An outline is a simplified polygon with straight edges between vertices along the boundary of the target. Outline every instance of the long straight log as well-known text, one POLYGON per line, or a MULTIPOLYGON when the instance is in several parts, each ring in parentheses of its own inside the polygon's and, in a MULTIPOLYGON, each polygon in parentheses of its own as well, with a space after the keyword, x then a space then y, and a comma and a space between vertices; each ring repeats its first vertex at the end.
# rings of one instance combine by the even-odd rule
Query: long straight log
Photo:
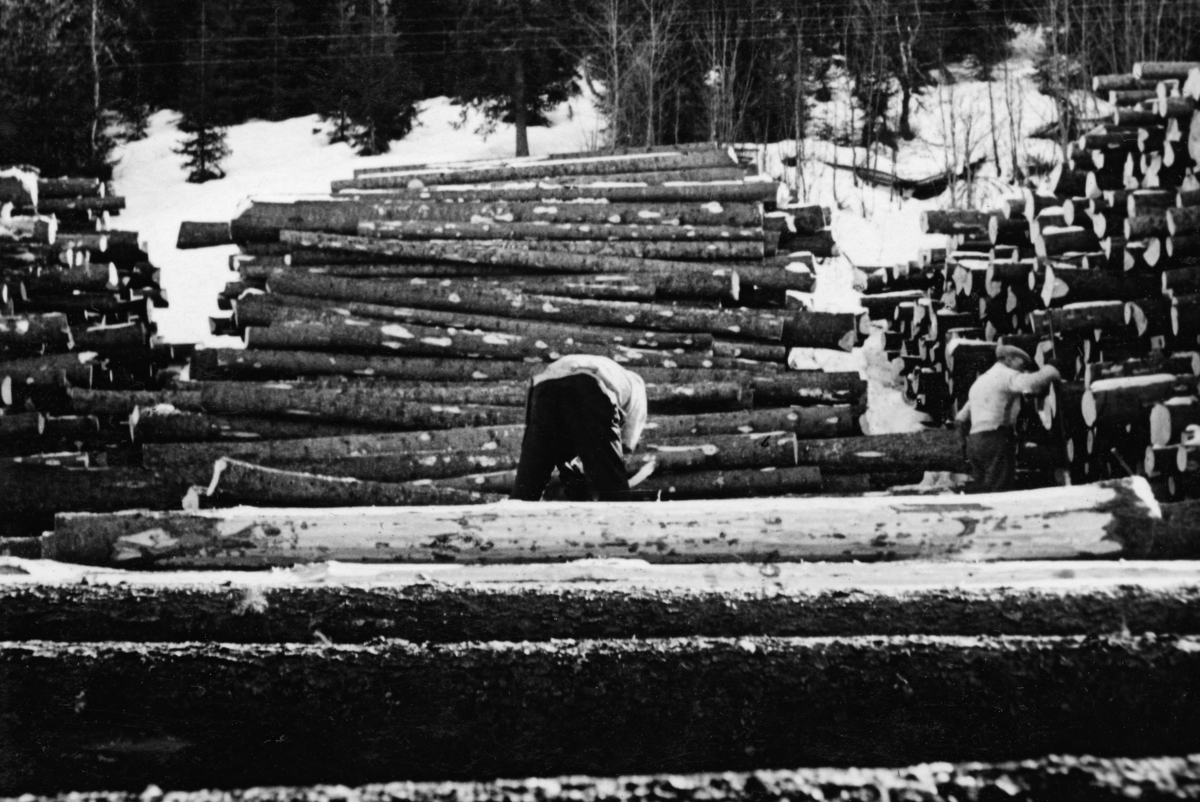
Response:
POLYGON ((866 325, 865 315, 850 313, 811 312, 797 309, 789 315, 784 325, 782 339, 787 346, 794 347, 829 348, 850 351, 858 344, 859 336, 865 333, 861 328, 866 325))
POLYGON ((355 188, 352 181, 335 182, 334 192, 344 185, 341 194, 367 201, 372 200, 420 201, 474 203, 515 202, 553 202, 584 201, 637 204, 654 203, 755 203, 776 202, 780 185, 772 182, 681 184, 646 186, 591 185, 579 186, 546 183, 532 187, 478 187, 447 185, 413 188, 399 187, 370 191, 355 188))
POLYGON ((1094 382, 1107 379, 1124 378, 1157 374, 1170 374, 1175 375, 1200 374, 1200 354, 1193 352, 1119 361, 1091 363, 1085 367, 1084 380, 1085 390, 1094 382))
POLYGON ((1125 328, 1125 304, 1121 301, 1097 301, 1084 303, 1070 304, 1063 307, 1049 310, 1031 312, 1034 331, 1038 333, 1046 331, 1047 327, 1046 318, 1049 317, 1055 332, 1084 331, 1099 329, 1119 331, 1125 328))
POLYGON ((71 386, 90 388, 93 376, 93 363, 97 355, 93 351, 62 354, 53 354, 30 358, 0 361, 0 382, 4 383, 8 396, 0 399, 7 405, 12 403, 11 393, 19 387, 71 386))
POLYGON ((317 475, 274 469, 225 458, 216 462, 207 492, 209 496, 216 494, 225 499, 257 504, 271 504, 301 507, 387 506, 410 505, 441 505, 483 503, 498 501, 498 496, 435 486, 366 481, 349 478, 317 475))
POLYGON ((202 405, 207 412, 220 415, 298 415, 326 421, 417 429, 451 428, 461 426, 488 426, 523 422, 525 410, 521 407, 428 404, 395 399, 384 393, 364 387, 349 387, 344 390, 295 390, 283 385, 277 387, 240 384, 205 383, 201 390, 202 405))
POLYGON ((26 349, 38 346, 69 347, 71 343, 71 334, 66 315, 56 312, 17 316, 0 316, 0 354, 10 348, 26 349))
POLYGON ((427 186, 447 184, 480 184, 566 178, 701 168, 733 166, 733 160, 723 150, 682 154, 670 153, 638 154, 629 156, 548 160, 503 166, 417 170, 398 168, 374 170, 355 174, 356 183, 370 187, 374 181, 387 178, 394 179, 403 186, 415 181, 427 186))
POLYGON ((1048 307, 1061 307, 1066 305, 1099 301, 1133 300, 1153 297, 1161 294, 1162 279, 1156 275, 1129 273, 1114 274, 1108 272, 1047 266, 1040 296, 1043 304, 1048 307))
POLYGON ((799 464, 814 464, 831 473, 850 473, 903 470, 952 471, 963 471, 965 466, 958 434, 950 430, 930 430, 918 433, 877 435, 841 438, 804 440, 797 443, 797 460, 799 464))
POLYGON ((933 234, 987 234, 990 215, 985 212, 962 210, 950 210, 942 211, 931 210, 920 213, 920 229, 922 233, 933 234))
POLYGON ((677 332, 637 332, 619 328, 583 326, 560 323, 527 320, 457 311, 396 307, 348 301, 342 305, 298 296, 270 295, 249 295, 236 303, 236 316, 239 327, 262 326, 293 323, 335 323, 352 318, 366 318, 460 329, 477 329, 515 334, 561 342, 607 343, 649 349, 682 349, 694 351, 710 351, 713 346, 713 336, 703 333, 677 332))
POLYGON ((776 496, 819 493, 822 487, 820 469, 816 466, 794 466, 753 470, 724 470, 652 475, 638 485, 636 490, 655 492, 659 501, 722 498, 739 498, 761 496, 776 496))
POLYGON ((736 300, 736 279, 731 277, 736 272, 719 266, 687 265, 665 260, 617 256, 562 253, 526 250, 499 250, 452 243, 412 243, 316 233, 285 231, 281 236, 286 242, 304 246, 365 253, 402 259, 435 260, 523 269, 539 272, 594 274, 614 274, 627 273, 653 276, 657 287, 675 297, 720 297, 731 295, 736 300))
POLYGON ((761 260, 769 253, 764 239, 752 240, 626 240, 512 239, 431 239, 419 240, 412 238, 401 240, 379 236, 367 223, 360 225, 359 236, 419 246, 440 247, 461 243, 473 248, 491 251, 534 252, 541 254, 568 254, 584 256, 685 261, 704 261, 761 260))
POLYGON ((110 264, 91 263, 78 267, 44 271, 35 276, 24 278, 21 282, 24 291, 28 296, 43 295, 69 294, 77 290, 87 292, 100 292, 117 289, 119 281, 118 271, 110 264))
POLYGON ((601 241, 616 240, 680 242, 717 240, 761 242, 764 237, 762 227, 703 226, 639 224, 512 222, 452 222, 417 220, 360 221, 356 234, 391 239, 436 240, 476 240, 601 241))
POLYGON ((632 504, 513 503, 487 507, 359 509, 298 514, 267 509, 170 514, 59 515, 44 552, 48 558, 97 564, 222 565, 290 564, 309 560, 502 562, 577 559, 635 546, 638 558, 659 562, 771 559, 842 560, 939 556, 948 559, 1059 558, 1137 553, 1147 548, 1158 509, 1143 478, 1009 494, 976 495, 968 511, 958 497, 753 500, 742 506, 728 501, 654 505, 632 504), (272 531, 288 531, 288 538, 280 538, 272 531), (1013 538, 1018 527, 1027 537, 1013 538))
POLYGON ((94 390, 72 387, 67 390, 72 410, 77 413, 97 416, 126 418, 140 407, 152 407, 160 405, 168 405, 178 410, 201 411, 202 407, 199 390, 172 390, 150 391, 118 390, 94 390))
POLYGON ((718 226, 762 228, 762 212, 760 204, 707 202, 695 203, 616 203, 600 202, 552 203, 516 201, 437 203, 366 197, 352 200, 337 198, 279 203, 275 202, 256 202, 230 223, 235 242, 279 242, 282 230, 356 234, 360 223, 389 221, 517 224, 522 223, 560 224, 718 226))
POLYGON ((775 341, 782 340, 784 322, 782 318, 764 312, 745 310, 714 310, 607 301, 468 291, 444 292, 436 286, 347 280, 332 277, 289 275, 279 276, 271 285, 272 291, 303 296, 438 309, 450 309, 546 320, 565 320, 579 323, 673 331, 688 331, 737 335, 775 341))
POLYGON ((275 417, 215 416, 197 412, 177 409, 168 405, 135 408, 128 418, 133 439, 140 443, 177 443, 192 442, 303 439, 345 436, 380 432, 374 427, 332 424, 303 420, 288 420, 275 417))

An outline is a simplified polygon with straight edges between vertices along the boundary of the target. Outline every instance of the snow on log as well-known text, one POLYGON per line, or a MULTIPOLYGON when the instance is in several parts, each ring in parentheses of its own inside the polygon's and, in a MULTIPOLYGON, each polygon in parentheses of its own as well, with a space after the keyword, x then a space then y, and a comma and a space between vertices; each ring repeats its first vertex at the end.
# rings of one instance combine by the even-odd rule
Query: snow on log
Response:
POLYGON ((520 503, 459 507, 348 508, 317 511, 255 508, 171 513, 60 514, 44 542, 46 558, 91 564, 248 567, 331 560, 401 562, 541 562, 623 555, 655 562, 766 560, 835 560, 909 558, 966 560, 1027 559, 1067 559, 1140 555, 1148 552, 1159 508, 1145 479, 1137 477, 1095 484, 973 496, 723 500, 654 504, 624 503, 520 503))
POLYGON ((532 187, 511 186, 503 187, 484 187, 445 185, 412 188, 398 187, 376 190, 363 190, 354 186, 354 180, 334 181, 333 192, 363 200, 427 201, 469 203, 518 202, 596 202, 642 204, 649 203, 759 203, 776 202, 780 185, 773 182, 722 183, 700 184, 696 183, 643 186, 597 185, 583 186, 544 182, 532 187))

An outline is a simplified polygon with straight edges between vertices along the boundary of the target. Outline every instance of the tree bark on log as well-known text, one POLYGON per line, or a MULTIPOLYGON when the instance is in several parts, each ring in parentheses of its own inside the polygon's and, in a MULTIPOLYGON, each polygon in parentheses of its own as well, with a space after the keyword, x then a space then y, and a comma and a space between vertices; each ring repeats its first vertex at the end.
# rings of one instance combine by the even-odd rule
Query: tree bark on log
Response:
POLYGON ((37 296, 70 294, 77 290, 85 292, 102 292, 116 290, 120 284, 117 269, 110 264, 95 263, 61 270, 46 270, 35 276, 29 276, 20 280, 25 296, 37 296))
MULTIPOLYGON (((437 260, 531 270, 538 272, 592 274, 623 274, 653 276, 658 289, 675 297, 737 297, 736 271, 724 267, 627 257, 530 251, 497 250, 451 243, 410 243, 333 235, 287 231, 282 235, 288 242, 305 246, 356 251, 391 257, 422 260, 437 260)), ((486 274, 488 270, 482 267, 478 272, 486 274)))
POLYGON ((772 182, 635 186, 598 185, 574 186, 546 183, 533 187, 477 187, 448 185, 414 188, 395 188, 367 191, 354 187, 354 180, 334 182, 333 192, 360 200, 420 201, 469 203, 526 202, 549 203, 554 202, 585 201, 634 204, 657 203, 761 203, 776 202, 780 185, 772 182))
MULTIPOLYGON (((72 387, 67 390, 72 411, 80 414, 110 417, 126 418, 140 407, 152 407, 160 405, 169 405, 175 409, 195 412, 202 411, 201 397, 199 390, 172 390, 150 391, 118 390, 91 390, 72 387)), ((205 352, 199 351, 197 355, 205 352)))
POLYGON ((861 406, 867 391, 867 382, 855 371, 830 372, 818 371, 789 371, 773 376, 759 376, 752 379, 755 403, 762 406, 781 405, 843 404, 848 403, 861 406))
POLYGON ((1084 303, 1072 304, 1056 309, 1032 312, 1031 317, 1035 334, 1047 331, 1046 317, 1050 316, 1053 329, 1056 333, 1102 329, 1121 332, 1125 327, 1124 301, 1096 301, 1084 303))
POLYGON ((214 466, 212 479, 207 489, 207 495, 245 503, 281 505, 296 507, 335 507, 481 504, 498 501, 502 497, 427 484, 408 484, 372 481, 275 469, 221 457, 214 466))
POLYGON ((223 417, 177 409, 168 405, 137 408, 130 414, 129 424, 134 441, 141 443, 173 443, 227 441, 294 440, 379 433, 376 427, 332 424, 303 420, 289 420, 273 417, 229 416, 223 417))
POLYGON ((581 256, 697 262, 725 262, 737 260, 751 260, 760 261, 768 254, 765 242, 761 237, 758 241, 642 240, 546 240, 431 239, 423 240, 382 238, 366 232, 360 227, 359 236, 415 246, 443 247, 460 245, 490 252, 531 252, 545 255, 566 254, 581 256))
POLYGON ((1190 395, 1170 398, 1154 404, 1150 412, 1150 446, 1162 446, 1179 443, 1186 429, 1190 426, 1200 425, 1200 400, 1190 395))
POLYGON ((59 515, 44 552, 48 559, 97 564, 250 566, 333 560, 406 562, 519 562, 571 560, 607 553, 614 544, 652 562, 675 562, 762 559, 769 554, 775 560, 839 560, 892 558, 993 559, 1044 559, 1134 555, 1147 549, 1159 510, 1144 479, 1134 479, 1013 494, 979 494, 966 510, 960 497, 805 499, 754 499, 741 505, 725 500, 652 505, 632 503, 528 503, 482 507, 410 507, 295 514, 285 510, 253 509, 166 514, 59 515), (286 530, 286 539, 267 533, 286 530), (1029 536, 1012 538, 1018 529, 1029 536))
POLYGON ((756 310, 717 310, 535 295, 463 290, 445 292, 438 286, 360 281, 331 277, 288 275, 278 277, 269 287, 273 292, 338 300, 466 311, 520 318, 570 321, 578 323, 672 331, 704 332, 714 334, 732 334, 759 339, 778 341, 782 339, 784 320, 776 316, 756 310))
POLYGON ((660 501, 721 498, 739 498, 761 496, 776 496, 819 493, 823 487, 820 469, 814 465, 750 470, 701 471, 671 474, 653 474, 637 486, 638 491, 656 492, 660 501))
POLYGON ((206 383, 201 389, 201 398, 204 411, 219 415, 280 415, 303 416, 314 420, 415 429, 431 429, 470 426, 490 426, 524 422, 525 410, 521 407, 428 404, 395 399, 388 394, 353 386, 341 390, 293 390, 284 385, 275 387, 240 384, 206 383))
POLYGON ((58 311, 49 313, 14 316, 0 316, 0 358, 8 350, 20 350, 43 346, 58 348, 68 348, 72 344, 70 328, 66 316, 58 311))
POLYGON ((419 220, 368 220, 359 222, 356 233, 361 236, 406 240, 463 240, 610 241, 702 242, 707 241, 744 241, 762 243, 764 234, 761 226, 753 227, 634 224, 515 222, 454 222, 419 220))
POLYGON ((712 351, 713 339, 710 334, 685 332, 641 332, 609 327, 580 326, 563 323, 519 319, 466 312, 397 307, 351 302, 341 305, 298 296, 280 296, 271 294, 247 296, 236 304, 238 326, 244 328, 294 323, 335 324, 355 318, 366 318, 459 329, 480 329, 538 338, 547 338, 547 342, 581 342, 615 344, 630 347, 653 349, 682 349, 690 351, 712 351))
POLYGON ((950 210, 942 211, 931 210, 920 213, 920 232, 927 234, 967 234, 974 235, 987 233, 988 229, 989 214, 984 212, 964 210, 950 210))
POLYGON ((281 241, 281 231, 288 230, 350 235, 357 234, 360 223, 389 221, 510 224, 525 223, 555 224, 713 226, 762 228, 762 205, 755 203, 722 203, 710 201, 698 203, 634 203, 586 202, 554 203, 515 201, 433 203, 364 196, 354 200, 337 198, 289 202, 256 202, 231 222, 232 239, 239 243, 281 241))
POLYGON ((808 312, 798 310, 791 313, 785 321, 782 336, 783 343, 790 347, 806 347, 838 349, 850 352, 858 343, 859 337, 863 332, 860 327, 864 324, 864 315, 852 313, 808 312))
POLYGON ((1085 390, 1094 382, 1107 379, 1122 378, 1160 374, 1184 375, 1189 374, 1200 374, 1200 354, 1193 352, 1164 356, 1108 362, 1091 363, 1085 367, 1084 380, 1085 390))
POLYGON ((1160 295, 1162 279, 1156 275, 1122 273, 1117 274, 1080 268, 1047 267, 1040 295, 1043 303, 1048 307, 1062 307, 1067 305, 1101 301, 1131 300, 1149 298, 1160 295))
POLYGON ((355 183, 366 188, 385 185, 378 182, 388 179, 404 187, 415 181, 426 186, 453 184, 479 184, 574 178, 584 176, 604 176, 735 166, 729 154, 719 151, 683 154, 648 154, 624 157, 591 158, 574 160, 547 160, 539 162, 467 169, 447 168, 416 170, 397 168, 355 172, 355 183))
POLYGON ((1130 422, 1146 415, 1150 406, 1176 396, 1195 394, 1200 377, 1194 375, 1178 376, 1167 374, 1154 374, 1145 376, 1111 379, 1095 383, 1084 394, 1081 405, 1084 422, 1091 427, 1100 419, 1110 424, 1130 422))
POLYGON ((229 222, 198 222, 182 221, 180 226, 175 247, 180 250, 202 248, 233 244, 233 239, 229 222))
POLYGON ((797 463, 802 464, 817 464, 827 473, 851 473, 914 470, 938 471, 943 470, 965 472, 966 467, 958 434, 951 430, 930 430, 922 432, 797 441, 797 463))
POLYGON ((6 406, 13 404, 13 394, 22 388, 55 386, 89 388, 93 378, 93 363, 97 355, 93 352, 54 354, 15 360, 0 361, 0 382, 4 383, 0 398, 6 406))

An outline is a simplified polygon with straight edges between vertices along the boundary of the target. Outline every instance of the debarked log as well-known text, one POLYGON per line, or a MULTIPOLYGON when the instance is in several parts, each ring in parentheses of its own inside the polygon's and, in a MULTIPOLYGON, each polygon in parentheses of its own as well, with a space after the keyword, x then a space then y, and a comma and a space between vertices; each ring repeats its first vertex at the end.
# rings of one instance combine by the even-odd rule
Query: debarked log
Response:
POLYGON ((255 508, 170 514, 140 512, 102 515, 60 514, 46 543, 47 558, 100 564, 133 562, 166 566, 291 564, 310 560, 507 562, 555 561, 629 552, 652 562, 731 560, 836 560, 894 558, 993 559, 1039 559, 1145 554, 1159 509, 1144 478, 1137 478, 1011 494, 978 494, 966 505, 960 497, 918 497, 726 500, 653 505, 634 503, 506 503, 481 507, 354 508, 308 512, 255 508), (1027 535, 1019 540, 1012 535, 1019 529, 1027 535))
POLYGON ((212 479, 206 491, 209 496, 216 495, 224 500, 303 507, 438 505, 485 503, 501 500, 498 496, 435 486, 373 481, 281 470, 252 464, 222 457, 214 466, 212 479))

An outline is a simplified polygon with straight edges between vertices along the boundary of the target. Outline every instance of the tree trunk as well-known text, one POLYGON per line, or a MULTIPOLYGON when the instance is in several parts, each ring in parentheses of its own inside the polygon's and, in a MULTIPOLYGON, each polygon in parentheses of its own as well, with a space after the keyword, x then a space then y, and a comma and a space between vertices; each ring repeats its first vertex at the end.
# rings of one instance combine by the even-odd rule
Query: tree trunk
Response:
POLYGON ((711 347, 712 353, 717 356, 749 359, 758 361, 786 363, 789 351, 787 346, 771 344, 728 341, 714 341, 711 347))
POLYGON ((38 199, 67 199, 81 197, 101 198, 105 196, 105 184, 97 178, 77 178, 63 177, 50 179, 42 178, 37 179, 38 199))
POLYGON ((71 407, 75 413, 108 417, 126 418, 140 407, 152 407, 160 405, 168 405, 178 410, 197 411, 202 410, 200 392, 193 390, 138 391, 130 390, 91 390, 72 387, 67 389, 71 407))
POLYGON ((340 306, 300 296, 279 296, 271 295, 249 295, 235 304, 238 327, 288 325, 294 323, 337 325, 362 325, 369 321, 353 320, 350 316, 456 329, 479 329, 537 338, 541 341, 582 342, 652 349, 681 349, 689 351, 712 351, 713 339, 710 334, 679 332, 639 332, 615 328, 573 326, 569 324, 525 320, 463 312, 396 307, 350 302, 340 306))
POLYGON ((71 345, 71 332, 65 315, 57 312, 16 316, 0 316, 0 359, 7 352, 26 352, 30 349, 45 346, 56 348, 65 348, 71 345))
POLYGON ((834 473, 878 472, 902 470, 951 471, 966 472, 960 438, 954 430, 934 430, 914 433, 797 441, 797 464, 818 464, 824 472, 834 473))
POLYGON ((1032 312, 1031 317, 1035 334, 1047 331, 1046 317, 1050 316, 1053 330, 1057 333, 1103 329, 1114 331, 1123 331, 1125 326, 1124 305, 1123 301, 1097 301, 1085 303, 1072 304, 1056 309, 1032 312))
POLYGON ((1133 421, 1147 414, 1146 408, 1176 396, 1195 394, 1200 377, 1194 375, 1178 376, 1167 374, 1152 374, 1152 375, 1113 379, 1092 385, 1084 394, 1081 405, 1084 422, 1092 427, 1099 419, 1110 425, 1133 421))
POLYGON ((716 310, 612 301, 562 298, 460 289, 445 293, 438 286, 349 280, 333 277, 281 275, 270 285, 273 292, 311 297, 438 309, 449 309, 520 318, 570 321, 576 323, 675 331, 707 332, 713 334, 729 334, 775 341, 782 339, 784 319, 756 310, 716 310))
POLYGON ((1125 273, 1119 274, 1079 268, 1075 269, 1047 266, 1040 295, 1043 303, 1048 307, 1061 307, 1072 304, 1149 298, 1161 294, 1162 279, 1157 275, 1133 274, 1125 273))
POLYGON ((760 376, 752 379, 755 404, 762 406, 777 406, 849 403, 862 406, 861 401, 866 398, 867 382, 855 371, 835 372, 813 371, 786 371, 773 376, 760 376))
MULTIPOLYGON (((814 292, 816 283, 816 273, 806 270, 793 270, 788 268, 758 267, 739 264, 731 269, 736 274, 738 287, 738 297, 744 292, 748 295, 756 289, 760 290, 781 292, 791 290, 805 293, 814 292)), ((660 279, 655 280, 660 282, 659 289, 664 289, 660 279)))
POLYGON ((797 309, 789 315, 785 323, 782 338, 785 344, 791 347, 805 347, 839 349, 850 352, 857 344, 860 334, 860 325, 865 325, 865 317, 859 314, 850 313, 809 312, 797 309))
POLYGON ((77 290, 85 292, 100 292, 117 290, 119 283, 118 270, 110 264, 96 263, 74 268, 42 271, 39 275, 26 277, 21 280, 22 288, 27 296, 36 296, 70 294, 77 290))
POLYGON ((90 388, 93 378, 95 352, 48 355, 0 362, 0 400, 6 405, 12 405, 14 396, 31 387, 73 387, 90 388))
POLYGON ((1084 378, 1084 385, 1087 389, 1093 382, 1116 378, 1126 378, 1159 374, 1183 375, 1200 373, 1200 354, 1193 352, 1166 356, 1152 357, 1111 362, 1101 362, 1088 364, 1085 369, 1084 378))
POLYGON ((960 497, 805 499, 754 499, 741 505, 725 500, 675 504, 549 503, 491 507, 361 509, 358 514, 318 513, 302 516, 264 509, 161 514, 60 515, 44 549, 46 558, 97 564, 183 565, 201 558, 210 566, 260 566, 312 561, 519 562, 579 559, 605 553, 608 542, 651 562, 750 560, 837 560, 920 557, 966 560, 1075 558, 1100 555, 1135 555, 1148 549, 1158 508, 1144 479, 1135 479, 1014 494, 975 494, 967 510, 960 497))
POLYGON ((547 183, 534 187, 464 187, 452 185, 414 188, 396 187, 356 193, 355 180, 333 182, 333 191, 343 197, 361 200, 454 202, 461 203, 606 201, 612 204, 679 203, 698 202, 708 204, 773 203, 777 200, 780 185, 772 182, 639 186, 623 186, 599 184, 588 186, 566 186, 556 183, 547 183))
MULTIPOLYGON (((462 239, 469 247, 494 251, 531 251, 547 254, 571 254, 589 256, 607 256, 630 259, 649 259, 679 261, 707 261, 762 260, 766 254, 764 239, 761 235, 758 241, 726 241, 608 240, 528 239, 512 240, 462 239)), ((458 239, 430 239, 426 240, 400 240, 401 242, 426 243, 432 247, 454 245, 458 239)), ((379 238, 372 223, 363 223, 359 230, 360 236, 379 238)))
POLYGON ((779 468, 751 470, 719 470, 672 474, 654 474, 638 485, 636 490, 656 492, 660 501, 697 499, 754 497, 820 493, 822 487, 820 469, 815 466, 795 466, 779 468))
POLYGON ((501 497, 429 485, 413 485, 368 481, 278 470, 223 458, 216 463, 207 493, 229 501, 299 507, 327 507, 473 504, 498 501, 501 497))
POLYGON ((180 227, 176 244, 177 249, 192 249, 219 246, 233 243, 229 222, 196 222, 182 221, 180 227))
POLYGON ((482 240, 505 241, 511 240, 558 241, 617 241, 686 242, 726 241, 763 242, 763 227, 751 227, 636 224, 511 222, 448 222, 433 220, 367 220, 359 223, 355 234, 385 239, 418 240, 482 240))
POLYGON ((593 202, 491 201, 437 202, 400 200, 387 197, 366 196, 359 199, 339 198, 285 202, 255 202, 229 224, 235 242, 277 242, 283 230, 320 232, 355 235, 360 223, 393 221, 492 224, 560 224, 686 226, 761 228, 763 220, 761 203, 717 202, 705 200, 701 202, 593 202))
POLYGON ((381 431, 373 427, 331 424, 266 417, 260 418, 244 416, 220 417, 168 407, 151 407, 137 407, 131 414, 129 423, 133 439, 140 443, 180 443, 184 442, 292 440, 377 433, 381 431))
POLYGON ((920 232, 927 234, 949 234, 956 235, 965 234, 974 236, 987 235, 990 214, 984 212, 965 210, 930 210, 920 213, 920 232))
POLYGON ((1200 425, 1200 402, 1193 396, 1188 395, 1171 398, 1154 404, 1150 413, 1150 446, 1162 446, 1179 443, 1186 429, 1190 426, 1200 425))

